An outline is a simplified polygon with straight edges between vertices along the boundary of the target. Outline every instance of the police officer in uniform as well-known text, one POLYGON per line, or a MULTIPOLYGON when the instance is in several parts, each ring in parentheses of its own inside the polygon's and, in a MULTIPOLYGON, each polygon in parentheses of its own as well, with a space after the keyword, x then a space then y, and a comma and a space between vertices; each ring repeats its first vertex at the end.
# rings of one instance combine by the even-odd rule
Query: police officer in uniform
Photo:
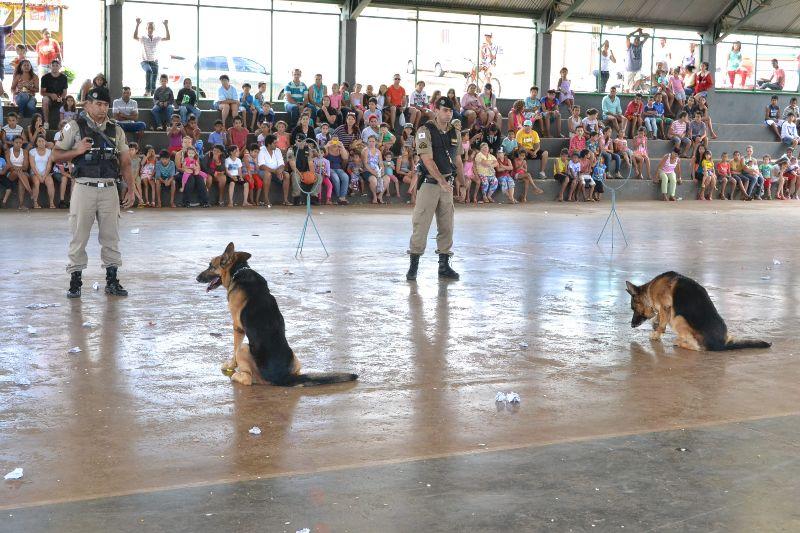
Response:
POLYGON ((453 104, 447 97, 441 97, 436 101, 434 117, 419 128, 416 137, 416 149, 420 157, 418 189, 412 220, 413 231, 408 252, 410 256, 410 267, 407 273, 407 280, 411 281, 416 280, 420 256, 424 253, 428 234, 432 220, 435 214, 437 223, 437 253, 439 257, 439 277, 456 280, 460 277, 450 266, 449 261, 452 254, 454 213, 453 184, 455 178, 463 180, 462 150, 459 131, 452 122, 453 104))
POLYGON ((95 218, 98 222, 102 264, 106 271, 106 294, 125 297, 128 293, 121 285, 117 277, 117 270, 121 263, 121 255, 119 249, 119 220, 120 206, 117 182, 122 174, 127 186, 123 207, 127 208, 133 205, 135 188, 132 174, 131 161, 124 132, 118 124, 107 117, 110 100, 109 91, 103 87, 95 87, 86 95, 85 110, 78 118, 69 122, 64 126, 62 139, 56 143, 52 153, 54 162, 71 161, 74 165, 75 184, 71 199, 69 216, 72 238, 69 246, 67 271, 72 276, 67 294, 68 298, 79 298, 81 294, 82 272, 87 266, 88 258, 85 250, 95 218))

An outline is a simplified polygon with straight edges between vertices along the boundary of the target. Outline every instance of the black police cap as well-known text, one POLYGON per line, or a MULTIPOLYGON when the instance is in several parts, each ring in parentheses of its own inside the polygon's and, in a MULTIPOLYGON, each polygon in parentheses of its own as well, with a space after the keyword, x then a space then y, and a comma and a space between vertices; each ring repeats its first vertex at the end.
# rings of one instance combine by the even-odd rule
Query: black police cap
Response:
POLYGON ((110 95, 108 89, 104 87, 97 87, 90 90, 86 96, 86 100, 93 101, 102 101, 111 104, 110 95))
POLYGON ((450 109, 453 110, 453 104, 451 100, 449 98, 445 97, 440 97, 436 102, 436 109, 440 108, 445 107, 450 109))

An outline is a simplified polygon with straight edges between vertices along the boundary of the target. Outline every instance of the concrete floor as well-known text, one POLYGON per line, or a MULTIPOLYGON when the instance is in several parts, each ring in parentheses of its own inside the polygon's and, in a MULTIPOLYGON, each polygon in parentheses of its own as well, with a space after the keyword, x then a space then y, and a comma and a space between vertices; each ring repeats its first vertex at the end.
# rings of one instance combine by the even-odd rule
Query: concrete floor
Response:
POLYGON ((315 217, 332 256, 326 259, 311 237, 303 261, 292 256, 303 219, 302 209, 139 210, 122 214, 123 283, 132 296, 116 301, 90 289, 92 281, 103 283, 96 241, 91 244, 84 296, 79 302, 64 299, 67 224, 65 212, 2 212, 0 300, 5 315, 0 331, 0 474, 23 466, 24 477, 0 487, 0 531, 218 531, 231 526, 238 531, 508 531, 652 531, 796 531, 800 526, 800 430, 800 364, 795 354, 800 296, 795 266, 800 260, 793 229, 800 220, 795 202, 684 202, 674 204, 627 202, 619 208, 631 246, 594 245, 609 206, 540 204, 458 208, 455 265, 463 279, 451 284, 438 282, 432 248, 424 259, 417 284, 404 282, 411 210, 401 207, 316 208, 315 217), (361 377, 356 385, 289 389, 232 386, 218 370, 233 345, 223 291, 208 294, 193 278, 231 240, 254 255, 250 264, 267 278, 285 316, 289 340, 307 370, 355 370, 361 377), (713 354, 689 352, 648 340, 648 326, 632 331, 625 279, 641 282, 672 268, 704 283, 733 334, 772 340, 773 349, 713 354), (493 396, 500 391, 518 391, 523 402, 513 410, 497 407, 493 396), (59 307, 31 311, 26 304, 59 302, 59 307), (254 424, 262 429, 260 437, 247 433, 254 424))

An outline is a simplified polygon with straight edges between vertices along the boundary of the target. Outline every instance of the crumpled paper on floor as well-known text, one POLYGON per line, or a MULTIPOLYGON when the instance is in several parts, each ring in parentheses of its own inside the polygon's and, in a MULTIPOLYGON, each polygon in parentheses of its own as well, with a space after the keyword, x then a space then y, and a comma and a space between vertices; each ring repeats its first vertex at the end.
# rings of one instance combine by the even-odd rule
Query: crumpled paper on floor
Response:
POLYGON ((81 348, 76 346, 77 347, 70 348, 68 351, 68 353, 72 354, 79 353, 82 351, 81 348))
POLYGON ((34 327, 30 325, 28 325, 27 328, 27 333, 30 335, 36 335, 37 333, 37 329, 34 327))
POLYGON ((19 479, 23 477, 23 468, 19 467, 18 467, 13 470, 5 475, 4 478, 6 480, 14 480, 19 479))
POLYGON ((94 282, 92 286, 93 290, 98 291, 100 289, 100 285, 99 282, 94 282))
POLYGON ((130 230, 131 235, 132 234, 139 234, 140 231, 139 228, 134 228, 130 230))
POLYGON ((506 393, 502 392, 497 392, 495 398, 495 402, 500 403, 506 403, 519 404, 521 400, 519 395, 513 391, 506 393))
POLYGON ((256 426, 252 426, 254 427, 250 428, 249 433, 255 435, 260 435, 261 433, 261 429, 258 427, 256 426))

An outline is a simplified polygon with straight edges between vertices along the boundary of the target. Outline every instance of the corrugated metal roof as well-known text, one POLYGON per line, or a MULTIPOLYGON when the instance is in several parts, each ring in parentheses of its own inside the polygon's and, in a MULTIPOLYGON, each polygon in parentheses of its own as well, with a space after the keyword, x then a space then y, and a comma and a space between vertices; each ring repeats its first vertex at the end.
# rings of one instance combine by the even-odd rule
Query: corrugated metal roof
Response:
POLYGON ((510 13, 517 14, 530 13, 539 16, 551 2, 551 0, 411 0, 407 1, 389 0, 374 0, 369 4, 372 6, 391 5, 395 7, 442 10, 463 11, 474 14, 480 14, 484 12, 490 12, 494 14, 510 13))
POLYGON ((648 24, 666 24, 673 26, 691 28, 707 28, 710 23, 728 3, 729 0, 704 0, 700 2, 692 0, 587 0, 573 13, 573 18, 588 18, 611 19, 618 21, 630 21, 631 25, 648 24))
MULTIPOLYGON (((650 25, 703 30, 707 29, 715 19, 729 4, 730 0, 586 0, 576 10, 570 18, 575 20, 612 21, 627 22, 631 25, 650 25)), ((373 0, 369 5, 439 10, 460 11, 475 14, 499 14, 540 16, 550 4, 551 0, 373 0)), ((764 8, 741 27, 737 32, 764 32, 794 36, 800 35, 800 0, 774 0, 773 5, 764 8)))
POLYGON ((741 30, 786 33, 800 34, 800 2, 796 0, 775 0, 772 5, 763 8, 742 26, 741 30))

